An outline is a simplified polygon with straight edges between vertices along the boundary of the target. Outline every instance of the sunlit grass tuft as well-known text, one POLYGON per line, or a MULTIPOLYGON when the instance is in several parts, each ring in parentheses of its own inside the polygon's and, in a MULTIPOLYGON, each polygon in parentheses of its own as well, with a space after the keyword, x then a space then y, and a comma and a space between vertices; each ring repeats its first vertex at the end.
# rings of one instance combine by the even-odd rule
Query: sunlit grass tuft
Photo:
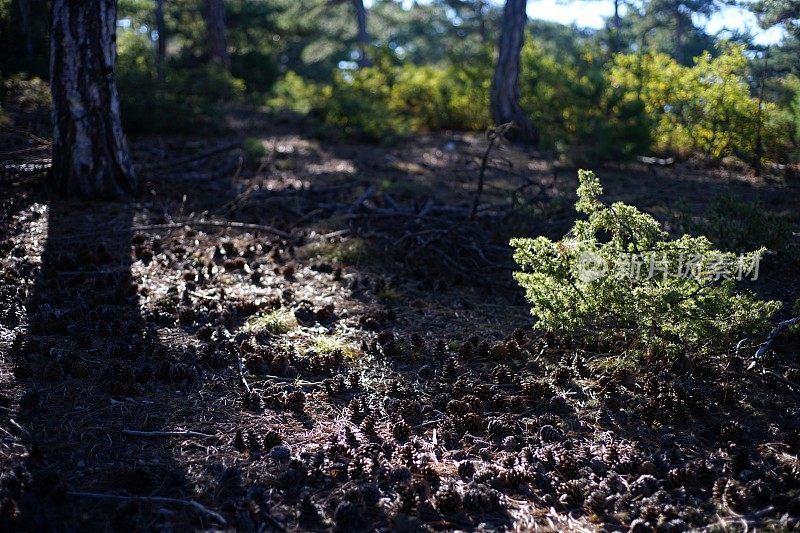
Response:
POLYGON ((256 333, 265 331, 274 335, 278 335, 287 333, 298 327, 298 322, 294 315, 291 311, 284 309, 277 309, 262 312, 249 318, 244 326, 244 330, 248 332, 256 333))
POLYGON ((369 259, 371 252, 370 248, 364 240, 359 238, 350 238, 337 242, 320 242, 309 244, 305 251, 310 256, 314 256, 328 261, 349 264, 359 264, 364 262, 369 259))
POLYGON ((311 348, 315 353, 326 355, 339 351, 347 358, 352 360, 357 358, 359 353, 356 347, 353 343, 342 337, 337 335, 321 335, 314 338, 311 348))

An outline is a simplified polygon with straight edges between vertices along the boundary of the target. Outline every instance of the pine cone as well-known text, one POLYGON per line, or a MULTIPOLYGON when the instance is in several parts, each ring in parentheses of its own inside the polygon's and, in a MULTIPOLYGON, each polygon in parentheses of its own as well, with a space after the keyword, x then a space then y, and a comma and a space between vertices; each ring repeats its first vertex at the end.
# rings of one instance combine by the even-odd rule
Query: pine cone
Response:
POLYGON ((360 425, 360 430, 366 435, 371 437, 376 435, 375 429, 376 421, 372 415, 367 415, 364 419, 360 425))
POLYGON ((282 439, 281 435, 277 432, 273 430, 269 430, 264 436, 262 441, 263 449, 270 450, 274 447, 279 445, 282 443, 282 439))
POLYGON ((441 513, 447 515, 452 515, 458 513, 462 507, 462 499, 460 495, 454 487, 450 486, 441 489, 437 492, 434 498, 435 508, 441 513))
POLYGON ((396 440, 401 441, 407 440, 411 434, 411 428, 406 422, 401 420, 396 423, 392 426, 392 435, 396 440))
POLYGON ((472 479, 475 473, 476 469, 475 464, 471 461, 463 461, 458 464, 457 472, 460 477, 466 480, 472 479))
POLYGON ((728 483, 728 478, 724 477, 719 477, 714 483, 712 490, 712 496, 717 502, 722 502, 723 494, 728 483))
POLYGON ((237 429, 232 444, 235 449, 241 451, 245 450, 247 446, 244 439, 243 431, 241 429, 237 429))
POLYGON ((735 512, 740 513, 746 511, 748 506, 748 500, 746 488, 737 481, 735 480, 729 480, 726 485, 722 494, 722 503, 727 507, 735 512))
POLYGON ((511 368, 504 364, 499 364, 501 365, 496 366, 492 374, 492 378, 495 383, 502 384, 506 384, 511 383, 512 379, 512 373, 511 368))

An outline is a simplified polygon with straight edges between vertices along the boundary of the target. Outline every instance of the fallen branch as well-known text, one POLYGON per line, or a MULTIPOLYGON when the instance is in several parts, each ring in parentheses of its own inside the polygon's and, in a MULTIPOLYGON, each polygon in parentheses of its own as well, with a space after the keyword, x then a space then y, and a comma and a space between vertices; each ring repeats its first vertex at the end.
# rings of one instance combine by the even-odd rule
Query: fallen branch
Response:
POLYGON ((649 165, 666 166, 670 166, 674 164, 675 160, 673 157, 667 158, 661 158, 646 156, 637 156, 637 161, 649 165))
POLYGON ((412 430, 416 430, 423 429, 429 426, 434 425, 443 421, 444 419, 445 418, 441 418, 439 419, 438 419, 427 421, 417 425, 411 427, 412 430))
POLYGON ((375 185, 370 185, 362 194, 349 208, 349 212, 353 212, 359 209, 374 193, 376 189, 375 185))
POLYGON ((469 218, 473 218, 477 215, 478 208, 484 185, 485 174, 490 154, 495 144, 499 138, 504 137, 508 130, 514 127, 514 122, 509 122, 488 130, 486 134, 488 141, 487 147, 482 157, 480 165, 477 188, 473 203, 472 209, 469 218))
POLYGON ((227 522, 222 515, 212 510, 193 500, 186 500, 174 498, 155 496, 127 496, 93 492, 73 491, 68 491, 67 495, 75 497, 117 501, 128 501, 150 503, 161 503, 179 505, 192 508, 205 515, 214 519, 222 525, 227 525, 227 522))
POLYGON ((16 157, 21 155, 28 154, 33 152, 42 151, 50 148, 50 145, 40 145, 37 146, 26 148, 10 151, 0 153, 0 158, 4 159, 16 157))
MULTIPOLYGON (((758 360, 762 359, 771 346, 775 339, 786 329, 800 322, 800 316, 798 316, 793 318, 785 320, 777 324, 770 333, 765 342, 761 344, 755 354, 755 359, 758 360)), ((756 361, 753 361, 749 368, 755 367, 756 361)))
POLYGON ((241 355, 237 355, 236 360, 237 358, 237 364, 239 377, 242 384, 245 390, 248 395, 252 394, 252 390, 244 375, 244 367, 243 360, 241 355))
POLYGON ((141 231, 165 229, 179 229, 188 226, 200 226, 229 228, 268 232, 284 238, 290 238, 291 234, 270 226, 232 221, 188 221, 172 223, 135 226, 131 229, 135 231, 141 231))
POLYGON ((268 379, 287 383, 291 383, 297 386, 320 386, 325 383, 321 381, 309 381, 292 378, 288 378, 274 375, 261 374, 257 376, 261 379, 268 379))
POLYGON ((188 437, 209 438, 217 436, 193 431, 151 431, 129 430, 122 430, 122 433, 130 436, 149 437, 170 437, 174 436, 183 437, 188 437))
POLYGON ((147 171, 162 170, 208 158, 215 155, 240 147, 241 143, 237 142, 226 144, 195 155, 175 160, 170 162, 152 165, 147 165, 139 167, 138 170, 147 171))
POLYGON ((421 209, 417 215, 418 218, 423 218, 430 212, 434 205, 434 202, 432 198, 428 198, 428 199, 421 209))

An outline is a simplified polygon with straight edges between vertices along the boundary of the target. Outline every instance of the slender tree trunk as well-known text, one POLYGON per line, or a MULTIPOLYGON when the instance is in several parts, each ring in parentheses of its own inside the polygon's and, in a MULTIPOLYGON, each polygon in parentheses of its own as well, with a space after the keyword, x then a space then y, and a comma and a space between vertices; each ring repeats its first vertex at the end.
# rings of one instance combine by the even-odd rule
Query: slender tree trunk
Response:
POLYGON ((355 11, 358 31, 357 40, 359 51, 359 55, 358 64, 360 68, 371 66, 371 62, 367 52, 367 46, 369 45, 370 39, 367 26, 367 12, 363 2, 363 0, 351 0, 355 11))
POLYGON ((31 23, 31 14, 29 0, 18 0, 18 5, 20 12, 20 20, 21 30, 25 43, 25 49, 26 57, 32 58, 34 53, 33 46, 33 41, 31 23))
POLYGON ((762 161, 764 149, 762 136, 763 122, 763 110, 765 87, 765 83, 767 75, 767 51, 764 54, 763 68, 760 74, 758 92, 758 103, 756 117, 756 124, 753 168, 756 175, 760 177, 762 173, 762 161))
POLYGON ((683 45, 684 41, 685 27, 685 23, 684 16, 676 8, 675 15, 676 19, 675 43, 676 49, 675 58, 677 63, 681 65, 686 65, 686 59, 683 45))
POLYGON ((481 42, 485 44, 488 40, 488 34, 485 15, 485 10, 486 4, 484 0, 478 0, 476 10, 476 15, 478 19, 479 27, 479 34, 481 38, 481 42))
POLYGON ((519 81, 520 59, 527 19, 526 12, 526 0, 506 0, 503 13, 501 30, 498 49, 498 57, 491 87, 490 98, 491 113, 496 124, 514 122, 517 128, 516 134, 524 140, 534 143, 538 143, 538 133, 519 105, 519 81))
POLYGON ((205 0, 204 15, 208 40, 212 59, 222 65, 226 70, 230 70, 230 58, 228 54, 225 27, 224 0, 205 0))
POLYGON ((613 24, 613 36, 611 42, 611 47, 612 53, 618 53, 621 49, 621 19, 619 11, 620 7, 621 0, 614 0, 614 10, 612 22, 613 24))
POLYGON ((156 29, 158 34, 157 49, 157 71, 159 81, 163 81, 166 59, 166 55, 167 33, 164 14, 164 0, 155 0, 155 11, 156 29))
POLYGON ((59 193, 90 198, 107 197, 123 197, 136 191, 137 182, 122 129, 119 100, 115 79, 116 45, 116 0, 52 0, 50 68, 52 103, 53 141, 52 172, 49 179, 51 187, 59 193))

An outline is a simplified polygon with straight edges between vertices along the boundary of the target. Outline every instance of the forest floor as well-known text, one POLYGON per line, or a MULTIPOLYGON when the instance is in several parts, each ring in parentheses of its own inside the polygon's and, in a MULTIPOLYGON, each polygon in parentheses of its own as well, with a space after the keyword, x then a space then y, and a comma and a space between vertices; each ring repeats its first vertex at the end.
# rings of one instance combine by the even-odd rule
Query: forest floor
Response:
MULTIPOLYGON (((478 135, 436 134, 385 147, 316 139, 303 124, 276 121, 266 126, 244 116, 232 119, 233 136, 212 138, 132 138, 131 145, 146 192, 136 203, 92 203, 48 199, 39 176, 3 176, 0 221, 0 530, 73 531, 222 529, 251 531, 394 530, 592 530, 679 531, 700 527, 789 529, 800 527, 800 333, 779 337, 768 360, 748 371, 756 339, 689 365, 657 361, 631 366, 536 330, 522 291, 513 280, 509 237, 543 234, 558 239, 573 225, 576 173, 532 152, 503 145, 492 153, 477 216, 470 216, 485 139, 478 135), (267 156, 247 162, 239 146, 245 136, 262 140, 267 156)), ((776 251, 764 259, 759 280, 748 284, 759 295, 785 302, 784 319, 800 294, 800 180, 754 177, 741 170, 702 170, 685 163, 668 168, 635 165, 596 169, 610 199, 628 202, 658 217, 672 233, 703 231, 732 247, 765 244, 776 251)), ((2 135, 4 152, 28 148, 30 140, 11 133, 2 135)))

